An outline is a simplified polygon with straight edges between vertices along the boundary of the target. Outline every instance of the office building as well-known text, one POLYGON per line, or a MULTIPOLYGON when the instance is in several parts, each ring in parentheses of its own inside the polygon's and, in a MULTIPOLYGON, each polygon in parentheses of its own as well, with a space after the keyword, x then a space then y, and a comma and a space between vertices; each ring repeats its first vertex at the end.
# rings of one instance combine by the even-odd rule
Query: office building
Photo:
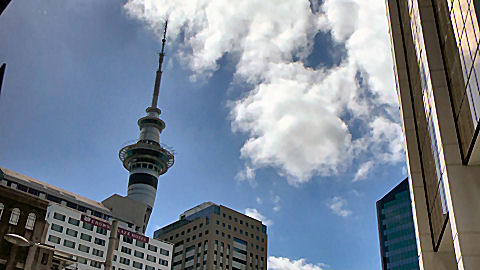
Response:
POLYGON ((376 203, 379 235, 382 266, 382 270, 393 270, 397 269, 408 270, 419 270, 417 250, 409 187, 407 178, 398 185, 376 203))
POLYGON ((387 12, 389 22, 397 90, 404 135, 409 173, 409 179, 420 269, 432 270, 455 269, 475 270, 480 268, 480 164, 479 122, 480 110, 479 80, 480 72, 480 60, 478 47, 480 36, 477 12, 480 4, 477 0, 431 0, 427 1, 409 0, 386 0, 387 12))
POLYGON ((181 214, 179 220, 155 231, 154 238, 174 243, 174 252, 172 262, 172 270, 215 270, 219 269, 228 270, 267 270, 267 227, 260 221, 247 216, 224 206, 215 204, 211 202, 205 202, 181 214))

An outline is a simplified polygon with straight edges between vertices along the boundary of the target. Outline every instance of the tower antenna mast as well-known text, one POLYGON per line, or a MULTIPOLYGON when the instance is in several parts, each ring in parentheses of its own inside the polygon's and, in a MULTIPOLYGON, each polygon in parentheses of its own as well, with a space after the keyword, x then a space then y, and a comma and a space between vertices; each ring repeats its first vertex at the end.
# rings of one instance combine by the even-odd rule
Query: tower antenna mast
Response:
POLYGON ((161 51, 159 55, 159 65, 157 70, 156 75, 154 90, 151 107, 153 108, 157 108, 157 104, 158 100, 160 86, 161 82, 162 72, 162 68, 163 60, 165 55, 164 51, 166 39, 166 34, 167 30, 168 20, 165 21, 164 33, 162 41, 162 46, 161 51))

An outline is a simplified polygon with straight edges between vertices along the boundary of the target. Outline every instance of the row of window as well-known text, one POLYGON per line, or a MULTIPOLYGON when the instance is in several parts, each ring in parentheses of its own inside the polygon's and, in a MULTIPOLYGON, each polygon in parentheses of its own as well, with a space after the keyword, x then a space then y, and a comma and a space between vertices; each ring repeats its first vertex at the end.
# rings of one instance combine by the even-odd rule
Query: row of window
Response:
MULTIPOLYGON (((224 223, 222 223, 222 227, 229 229, 227 230, 232 230, 232 226, 224 223)), ((247 237, 249 234, 247 231, 243 232, 243 230, 241 229, 239 229, 239 233, 242 234, 244 233, 247 237)), ((237 232, 237 229, 234 225, 233 230, 235 232, 237 232)), ((258 235, 256 237, 255 236, 256 240, 260 240, 260 237, 258 235)), ((254 235, 253 233, 250 233, 251 238, 254 238, 254 235)), ((216 224, 219 225, 220 225, 220 223, 217 219, 216 224)), ((262 236, 261 241, 264 242, 264 238, 262 236)), ((257 230, 258 232, 258 228, 257 226, 257 230)), ((252 227, 253 229, 253 224, 252 227)))
POLYGON ((26 186, 22 184, 12 181, 3 179, 7 181, 7 186, 11 187, 24 192, 28 193, 46 200, 60 204, 64 204, 68 207, 88 214, 90 213, 94 216, 107 220, 109 220, 109 216, 76 203, 71 202, 50 194, 47 194, 31 187, 26 186))
MULTIPOLYGON (((236 218, 238 217, 233 217, 234 222, 239 222, 240 225, 243 225, 245 222, 245 226, 248 228, 249 227, 249 223, 247 222, 242 221, 244 220, 238 219, 236 218)), ((250 224, 250 227, 252 230, 256 228, 257 231, 261 231, 260 230, 259 226, 255 226, 252 224, 250 224)), ((227 218, 227 215, 224 213, 222 214, 223 218, 227 218)), ((230 215, 228 215, 228 219, 231 220, 232 220, 232 216, 230 215)), ((218 226, 218 223, 217 224, 218 226)))
MULTIPOLYGON (((53 217, 55 219, 64 222, 67 220, 66 216, 58 212, 54 212, 53 217)), ((75 226, 80 226, 80 220, 68 216, 68 223, 75 226)), ((93 231, 95 226, 86 222, 82 222, 82 228, 87 229, 85 230, 93 231)), ((58 225, 53 223, 52 226, 52 230, 62 233, 63 231, 63 226, 58 225)), ((103 228, 97 226, 96 232, 103 235, 107 235, 107 229, 103 228)), ((66 233, 71 236, 77 237, 78 233, 77 231, 67 228, 66 233)), ((80 238, 90 242, 92 237, 89 235, 81 233, 80 238)), ((148 244, 148 250, 155 252, 158 252, 159 248, 154 245, 148 244)), ((132 244, 134 239, 124 236, 122 238, 123 242, 127 243, 132 244)), ((97 238, 95 238, 95 243, 104 246, 105 244, 105 240, 97 238)), ((136 240, 136 246, 139 247, 144 248, 146 247, 145 243, 140 241, 136 240)), ((167 256, 169 255, 169 251, 164 249, 160 248, 160 254, 167 256)))
MULTIPOLYGON (((21 215, 21 212, 19 208, 13 208, 11 211, 9 220, 9 224, 17 226, 21 215)), ((36 219, 36 215, 33 213, 29 213, 27 217, 27 222, 26 220, 25 228, 29 230, 33 230, 35 225, 36 219)), ((5 209, 5 208, 3 203, 0 203, 0 221, 2 217, 5 209)))
MULTIPOLYGON (((99 257, 103 257, 104 251, 88 246, 78 243, 78 245, 74 242, 67 239, 63 239, 63 247, 64 246, 73 249, 77 248, 80 251, 86 253, 90 253, 90 249, 93 249, 91 254, 99 257)), ((49 235, 48 241, 55 244, 61 244, 62 240, 61 238, 53 235, 49 235)), ((130 265, 130 259, 120 257, 119 263, 127 265, 130 265)), ((143 264, 139 262, 133 261, 132 266, 138 269, 143 269, 143 264)), ((157 258, 153 256, 147 254, 146 260, 151 261, 149 262, 157 263, 157 258)), ((132 250, 126 247, 122 246, 121 251, 122 252, 130 255, 132 252, 132 250)), ((141 252, 135 251, 133 256, 143 259, 145 255, 141 252)), ((163 259, 159 258, 158 263, 161 265, 168 266, 168 261, 163 259)), ((100 269, 101 266, 102 265, 95 261, 91 261, 90 265, 100 269)), ((83 264, 87 264, 87 260, 79 257, 79 262, 83 264)), ((145 270, 156 269, 151 266, 145 265, 145 270)), ((115 262, 117 257, 115 254, 113 259, 115 262)), ((51 225, 56 225, 55 223, 51 225)))

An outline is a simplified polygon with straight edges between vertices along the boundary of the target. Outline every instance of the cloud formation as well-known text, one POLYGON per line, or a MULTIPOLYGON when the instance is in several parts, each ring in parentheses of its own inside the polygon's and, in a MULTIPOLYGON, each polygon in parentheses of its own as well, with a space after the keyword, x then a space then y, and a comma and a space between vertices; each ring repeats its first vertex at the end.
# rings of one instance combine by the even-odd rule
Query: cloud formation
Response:
POLYGON ((343 217, 347 217, 351 215, 353 211, 346 209, 347 203, 347 201, 340 197, 336 196, 332 198, 332 199, 328 204, 328 206, 333 213, 339 216, 343 217))
POLYGON ((327 269, 327 265, 322 263, 315 264, 315 265, 307 263, 305 259, 293 260, 283 257, 278 257, 270 256, 268 259, 268 269, 271 270, 323 270, 327 269))
POLYGON ((273 221, 269 219, 260 213, 257 209, 253 208, 246 208, 244 214, 252 218, 256 219, 260 221, 267 226, 269 226, 273 225, 273 221))
POLYGON ((238 174, 238 178, 251 180, 255 178, 255 171, 261 168, 273 167, 293 185, 299 185, 308 181, 315 176, 327 176, 347 171, 358 160, 367 157, 377 164, 397 162, 403 158, 403 145, 398 117, 384 3, 376 0, 325 0, 321 7, 306 0, 270 1, 243 0, 232 5, 231 1, 223 0, 214 1, 202 0, 183 1, 177 0, 130 0, 124 5, 128 14, 144 22, 157 34, 161 34, 164 20, 169 17, 169 37, 177 39, 182 46, 178 53, 183 62, 193 71, 193 78, 202 77, 207 78, 219 68, 219 59, 228 54, 236 62, 235 83, 248 88, 242 97, 229 103, 232 131, 244 133, 248 137, 240 151, 240 156, 245 162, 245 169, 238 174), (312 49, 316 35, 320 32, 329 33, 337 43, 345 44, 346 55, 339 65, 328 68, 309 67, 304 64, 312 49))

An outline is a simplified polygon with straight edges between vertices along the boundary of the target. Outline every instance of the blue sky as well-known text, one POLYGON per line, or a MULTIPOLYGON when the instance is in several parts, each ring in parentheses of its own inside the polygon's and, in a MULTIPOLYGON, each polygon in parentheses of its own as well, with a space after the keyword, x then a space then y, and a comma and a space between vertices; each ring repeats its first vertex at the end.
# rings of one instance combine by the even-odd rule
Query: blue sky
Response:
POLYGON ((161 139, 177 151, 175 164, 159 181, 156 203, 148 232, 175 221, 184 210, 205 201, 212 201, 262 219, 269 224, 269 269, 348 270, 380 269, 375 202, 404 178, 406 172, 384 5, 382 1, 367 0, 285 1, 242 1, 234 4, 230 1, 150 1, 146 0, 114 1, 50 1, 13 1, 0 18, 0 61, 8 63, 0 101, 0 165, 97 200, 102 200, 113 193, 126 194, 128 174, 118 159, 118 149, 139 136, 136 120, 144 115, 151 98, 164 18, 169 18, 167 53, 159 103, 166 126, 161 139))

